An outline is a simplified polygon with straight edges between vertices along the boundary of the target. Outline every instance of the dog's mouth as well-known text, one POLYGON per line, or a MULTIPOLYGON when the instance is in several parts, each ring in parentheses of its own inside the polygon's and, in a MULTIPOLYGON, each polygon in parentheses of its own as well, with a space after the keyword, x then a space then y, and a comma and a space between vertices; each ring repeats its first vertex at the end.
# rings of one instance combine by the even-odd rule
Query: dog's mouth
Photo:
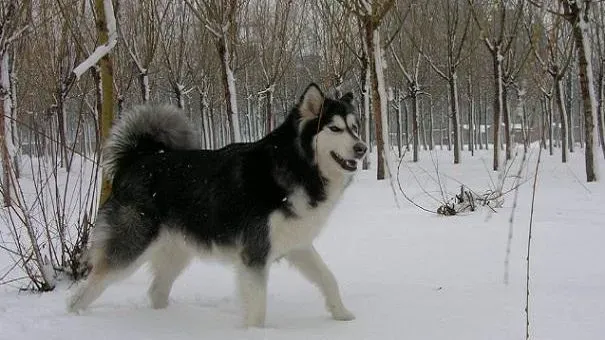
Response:
POLYGON ((332 157, 344 170, 351 171, 356 171, 357 169, 357 161, 353 159, 349 159, 349 160, 345 159, 332 150, 330 153, 332 157))

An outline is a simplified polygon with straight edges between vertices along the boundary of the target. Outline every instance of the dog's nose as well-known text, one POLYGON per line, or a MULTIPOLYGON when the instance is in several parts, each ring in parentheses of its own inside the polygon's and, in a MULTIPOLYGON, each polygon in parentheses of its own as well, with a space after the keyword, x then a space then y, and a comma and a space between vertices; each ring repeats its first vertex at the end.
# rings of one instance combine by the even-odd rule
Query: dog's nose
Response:
POLYGON ((358 142, 353 147, 354 152, 356 157, 359 158, 363 157, 367 151, 367 147, 364 143, 358 142))

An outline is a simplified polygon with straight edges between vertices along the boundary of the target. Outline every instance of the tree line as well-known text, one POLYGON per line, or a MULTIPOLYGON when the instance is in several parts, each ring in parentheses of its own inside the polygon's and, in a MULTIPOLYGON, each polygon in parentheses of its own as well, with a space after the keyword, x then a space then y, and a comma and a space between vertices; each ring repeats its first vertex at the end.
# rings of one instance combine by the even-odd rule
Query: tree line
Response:
POLYGON ((170 102, 186 111, 198 129, 202 146, 213 149, 232 142, 257 140, 280 123, 307 82, 318 82, 330 95, 337 96, 346 91, 354 91, 363 123, 363 138, 378 149, 377 178, 385 178, 389 150, 412 150, 414 162, 420 158, 421 150, 431 150, 436 146, 451 149, 454 163, 462 162, 461 151, 493 148, 493 169, 497 171, 501 163, 500 149, 509 160, 516 145, 538 142, 553 155, 558 148, 563 162, 579 147, 585 150, 588 182, 597 178, 594 166, 599 144, 603 147, 603 101, 605 85, 605 3, 597 0, 570 1, 522 0, 503 1, 327 0, 188 0, 112 1, 117 24, 117 42, 104 66, 103 61, 79 77, 74 77, 74 68, 99 45, 100 0, 6 0, 0 5, 1 109, 3 184, 8 183, 9 172, 18 172, 20 154, 46 154, 56 149, 59 165, 69 168, 72 153, 88 154, 98 149, 101 111, 105 105, 118 117, 130 106, 146 102, 170 102), (101 87, 103 66, 110 76, 101 87))

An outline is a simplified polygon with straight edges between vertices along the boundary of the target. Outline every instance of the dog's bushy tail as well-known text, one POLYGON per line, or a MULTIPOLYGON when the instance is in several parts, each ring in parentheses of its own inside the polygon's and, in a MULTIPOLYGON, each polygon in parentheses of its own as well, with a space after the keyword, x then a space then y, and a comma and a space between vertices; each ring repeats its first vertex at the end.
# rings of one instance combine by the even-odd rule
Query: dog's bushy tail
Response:
POLYGON ((165 151, 196 148, 195 134, 187 117, 177 108, 167 105, 141 105, 133 108, 128 112, 113 126, 103 151, 103 171, 111 181, 120 168, 127 166, 139 156, 165 151))

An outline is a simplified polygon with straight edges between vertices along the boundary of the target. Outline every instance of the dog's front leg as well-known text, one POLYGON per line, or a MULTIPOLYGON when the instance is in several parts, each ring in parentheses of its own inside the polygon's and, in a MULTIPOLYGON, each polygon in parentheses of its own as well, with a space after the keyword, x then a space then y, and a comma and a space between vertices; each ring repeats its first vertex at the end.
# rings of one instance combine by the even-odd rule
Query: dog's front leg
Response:
POLYGON ((344 307, 336 280, 334 276, 312 245, 308 248, 292 251, 285 257, 291 264, 300 271, 302 275, 317 286, 325 297, 327 307, 334 319, 339 320, 347 321, 355 319, 355 316, 344 307))
POLYGON ((267 283, 268 269, 264 266, 252 266, 240 264, 237 271, 237 275, 239 290, 244 310, 244 322, 246 327, 263 327, 265 321, 267 290, 267 283))

